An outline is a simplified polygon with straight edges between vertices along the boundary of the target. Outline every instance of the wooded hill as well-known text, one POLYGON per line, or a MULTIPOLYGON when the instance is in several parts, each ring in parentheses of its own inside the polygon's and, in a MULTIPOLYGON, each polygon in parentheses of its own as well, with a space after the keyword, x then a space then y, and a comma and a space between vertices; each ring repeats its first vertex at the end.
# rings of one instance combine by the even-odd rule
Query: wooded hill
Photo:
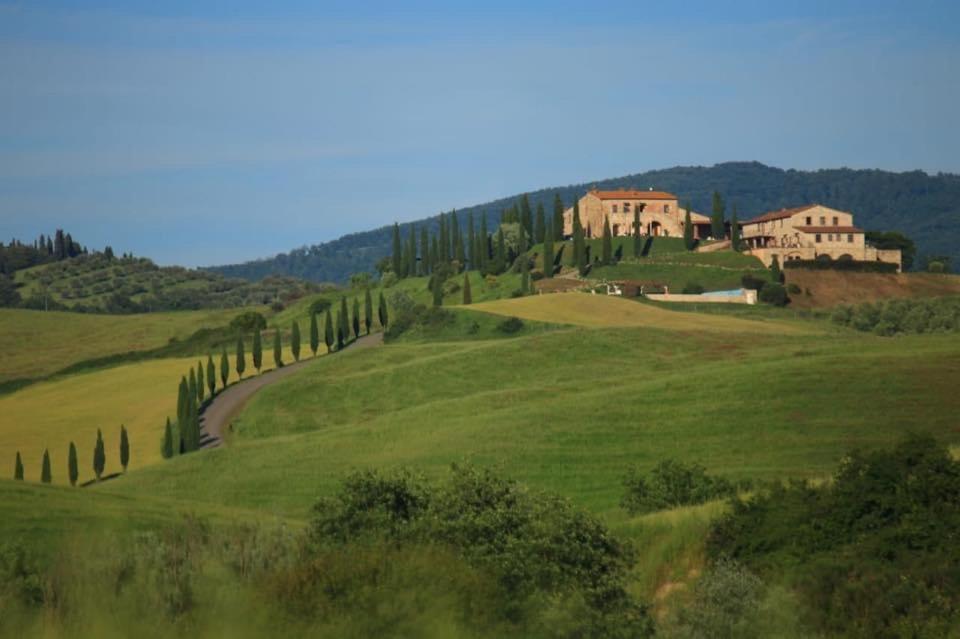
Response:
MULTIPOLYGON (((695 210, 710 213, 712 192, 719 191, 728 203, 728 217, 733 204, 738 207, 739 219, 744 220, 770 210, 810 203, 818 203, 854 213, 857 225, 868 230, 899 230, 915 240, 922 265, 924 256, 937 255, 951 256, 953 265, 960 262, 960 176, 951 174, 929 175, 921 171, 899 173, 877 170, 834 169, 813 171, 784 170, 754 162, 730 162, 707 167, 677 167, 585 183, 541 189, 529 194, 532 208, 542 203, 549 212, 555 194, 559 194, 567 207, 588 188, 614 189, 624 187, 655 188, 675 193, 685 202, 691 202, 695 210)), ((227 276, 255 280, 270 275, 288 275, 318 281, 345 281, 351 273, 373 270, 375 262, 391 253, 392 226, 385 226, 374 230, 346 235, 334 241, 297 249, 269 258, 207 269, 227 276)), ((495 200, 457 211, 461 223, 471 211, 477 218, 485 211, 492 224, 498 220, 503 210, 516 203, 519 195, 495 200)), ((405 237, 409 224, 426 225, 431 232, 437 231, 438 215, 400 225, 405 237)))

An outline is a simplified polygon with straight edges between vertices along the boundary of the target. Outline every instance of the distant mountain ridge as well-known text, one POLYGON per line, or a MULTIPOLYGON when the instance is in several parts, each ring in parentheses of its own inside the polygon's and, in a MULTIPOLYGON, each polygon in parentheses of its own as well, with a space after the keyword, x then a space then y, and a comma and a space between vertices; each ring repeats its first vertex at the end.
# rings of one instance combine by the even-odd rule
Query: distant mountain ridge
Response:
MULTIPOLYGON (((697 166, 675 167, 602 180, 542 189, 528 193, 533 208, 540 202, 550 212, 555 192, 559 193, 566 207, 589 188, 614 189, 630 187, 670 191, 699 212, 709 213, 712 193, 718 190, 726 200, 728 219, 733 205, 737 204, 739 219, 744 220, 770 210, 811 203, 817 203, 852 212, 857 225, 868 230, 898 230, 916 240, 919 255, 949 255, 954 268, 960 263, 960 175, 942 173, 933 175, 918 171, 898 173, 872 169, 823 169, 815 171, 784 170, 755 162, 727 162, 708 167, 697 166)), ((329 242, 300 248, 268 258, 230 265, 206 267, 225 276, 256 280, 269 275, 288 275, 318 281, 343 282, 353 273, 372 270, 376 261, 390 253, 392 225, 349 235, 329 242)), ((481 212, 486 212, 491 229, 498 220, 503 210, 513 204, 521 193, 459 210, 457 214, 462 223, 471 212, 478 223, 481 212)), ((439 217, 435 215, 400 225, 405 237, 411 224, 436 229, 439 217)))

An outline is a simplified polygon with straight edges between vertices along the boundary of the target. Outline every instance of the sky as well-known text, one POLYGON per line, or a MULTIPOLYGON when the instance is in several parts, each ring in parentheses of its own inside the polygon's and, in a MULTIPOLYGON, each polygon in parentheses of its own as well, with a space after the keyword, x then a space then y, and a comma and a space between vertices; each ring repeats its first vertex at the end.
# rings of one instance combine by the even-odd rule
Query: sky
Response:
POLYGON ((209 265, 243 261, 521 192, 674 166, 754 159, 781 168, 812 169, 842 167, 960 173, 960 2, 734 1, 669 2, 270 2, 0 2, 0 238, 30 239, 62 227, 85 245, 151 257, 160 264, 209 265))

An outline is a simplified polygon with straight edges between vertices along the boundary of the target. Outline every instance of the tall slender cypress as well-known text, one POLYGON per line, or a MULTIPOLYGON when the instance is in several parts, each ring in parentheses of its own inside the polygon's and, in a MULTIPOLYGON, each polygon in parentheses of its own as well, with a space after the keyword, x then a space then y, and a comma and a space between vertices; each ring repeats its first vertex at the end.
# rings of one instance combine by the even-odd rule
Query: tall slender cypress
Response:
POLYGON ((496 273, 499 274, 503 272, 506 268, 507 255, 504 235, 502 226, 499 226, 497 234, 497 238, 495 258, 495 263, 496 273))
POLYGON ((523 194, 520 201, 519 208, 520 223, 528 238, 533 236, 534 229, 533 226, 532 212, 528 196, 527 194, 523 194))
POLYGON ((49 453, 45 448, 42 460, 41 479, 41 483, 51 483, 52 479, 52 473, 50 460, 49 453))
POLYGON ((485 270, 490 257, 490 249, 488 232, 487 215, 485 211, 481 214, 480 228, 478 232, 479 270, 485 270))
POLYGON ((317 318, 317 314, 315 311, 311 313, 310 336, 310 346, 313 356, 316 356, 319 348, 320 339, 319 332, 319 327, 317 318))
POLYGON ((392 257, 392 264, 393 270, 397 277, 402 277, 402 247, 401 243, 399 225, 395 222, 393 230, 392 257))
POLYGON ((712 199, 711 233, 714 239, 722 240, 725 236, 724 223, 725 204, 719 192, 714 191, 712 199))
POLYGON ((521 282, 520 288, 523 294, 525 295, 529 292, 530 284, 529 263, 526 254, 521 254, 519 257, 520 264, 521 282))
POLYGON ((464 273, 463 296, 462 302, 464 305, 468 305, 472 304, 472 295, 470 285, 469 271, 464 273))
POLYGON ((467 237, 468 247, 468 254, 467 258, 469 263, 469 270, 478 270, 478 261, 477 240, 474 225, 473 214, 472 212, 468 214, 468 233, 467 237))
POLYGON ((458 217, 455 210, 453 210, 450 215, 451 221, 450 227, 451 239, 451 259, 459 261, 461 265, 464 259, 463 252, 462 238, 460 233, 458 217))
POLYGON ((430 249, 429 238, 429 233, 426 225, 421 227, 420 236, 420 267, 417 273, 421 276, 425 276, 429 274, 430 270, 430 266, 429 253, 430 249))
POLYGON ((552 224, 545 229, 543 245, 543 273, 545 278, 552 278, 554 269, 554 258, 553 240, 554 238, 552 224))
POLYGON ((641 229, 640 214, 639 210, 635 208, 634 212, 632 233, 633 243, 633 257, 637 258, 641 257, 643 248, 643 241, 641 233, 641 229))
POLYGON ((105 449, 101 431, 98 427, 97 432, 97 437, 93 454, 93 468, 97 481, 101 479, 105 466, 105 449))
POLYGON ((389 319, 388 316, 388 310, 386 301, 383 292, 380 290, 378 302, 378 319, 381 326, 384 330, 387 328, 389 319))
POLYGON ((168 416, 166 422, 161 452, 164 459, 169 459, 173 457, 174 453, 173 435, 171 423, 168 416))
POLYGON ((334 343, 334 333, 331 310, 328 308, 325 315, 324 338, 328 353, 330 352, 334 343))
POLYGON ((689 208, 687 208, 685 213, 683 234, 685 247, 688 251, 693 251, 695 242, 693 225, 691 221, 691 214, 689 208))
POLYGON ((278 326, 274 329, 273 352, 273 356, 276 369, 283 368, 284 364, 282 358, 282 351, 281 332, 278 326))
POLYGON ((120 436, 120 447, 119 451, 120 455, 120 461, 124 474, 126 471, 129 463, 130 455, 129 440, 127 431, 123 425, 121 425, 120 436))
POLYGON ((739 251, 741 242, 740 235, 740 231, 738 219, 738 211, 737 206, 735 203, 732 208, 731 223, 731 246, 733 251, 739 251))
POLYGON ((299 361, 301 349, 301 335, 298 321, 294 320, 292 324, 290 341, 291 351, 295 361, 299 361))
POLYGON ((575 202, 573 213, 573 257, 574 263, 581 275, 585 275, 586 265, 586 255, 584 235, 584 231, 580 220, 578 203, 575 202))
POLYGON ((372 295, 369 287, 365 288, 364 307, 364 319, 366 334, 370 334, 373 321, 373 308, 372 295))
POLYGON ((533 237, 532 244, 541 244, 544 242, 546 231, 545 211, 542 203, 538 203, 535 217, 533 237))
POLYGON ((439 240, 438 235, 434 235, 431 240, 430 254, 429 257, 431 273, 434 273, 441 261, 439 249, 439 240))
POLYGON ((239 378, 242 379, 246 366, 246 359, 244 349, 244 344, 242 338, 238 338, 236 346, 235 364, 235 368, 239 378))
POLYGON ((358 339, 360 335, 360 331, 361 323, 359 302, 358 298, 354 297, 352 307, 352 326, 355 339, 358 339))
POLYGON ((262 350, 261 333, 259 328, 255 328, 253 337, 252 354, 253 365, 259 375, 262 365, 262 350))
POLYGON ((602 253, 601 258, 603 264, 608 265, 613 264, 612 243, 612 237, 611 228, 608 215, 604 217, 604 222, 602 240, 602 253))
POLYGON ((556 193, 554 198, 553 211, 553 223, 552 221, 553 237, 555 241, 562 241, 564 232, 564 219, 563 221, 564 208, 562 200, 560 197, 559 193, 556 193))
POLYGON ((198 403, 203 403, 205 395, 205 390, 206 384, 204 368, 202 362, 198 360, 197 367, 197 388, 196 390, 198 403))
POLYGON ((24 468, 21 456, 19 451, 16 452, 15 462, 14 479, 20 481, 24 481, 24 468))
POLYGON ((341 304, 338 329, 338 349, 343 347, 346 341, 349 340, 349 316, 347 303, 345 297, 341 297, 341 304))
POLYGON ((77 450, 74 442, 71 441, 69 445, 68 458, 68 476, 71 486, 76 486, 79 474, 77 450))
POLYGON ((214 396, 216 388, 216 368, 212 358, 212 354, 208 354, 207 371, 207 383, 211 399, 214 396))
POLYGON ((412 277, 416 276, 417 262, 417 251, 416 232, 415 225, 411 224, 407 244, 406 259, 406 263, 404 267, 404 277, 412 277))
POLYGON ((438 234, 437 234, 439 243, 438 260, 442 263, 447 263, 449 260, 449 243, 445 215, 441 211, 440 216, 438 234))
POLYGON ((432 284, 431 288, 432 294, 432 303, 434 307, 442 306, 443 298, 443 282, 439 274, 435 274, 432 279, 432 284))
POLYGON ((194 371, 191 367, 188 382, 188 399, 196 399, 198 395, 197 389, 197 385, 196 376, 194 371))

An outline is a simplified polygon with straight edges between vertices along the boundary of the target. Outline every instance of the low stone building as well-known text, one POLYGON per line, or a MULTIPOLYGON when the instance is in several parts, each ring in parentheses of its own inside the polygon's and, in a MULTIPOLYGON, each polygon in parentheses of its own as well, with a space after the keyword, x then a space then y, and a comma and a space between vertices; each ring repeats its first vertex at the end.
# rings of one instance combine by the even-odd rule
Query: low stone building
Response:
MULTIPOLYGON (((677 196, 666 192, 650 190, 603 190, 591 189, 578 202, 579 215, 586 237, 602 237, 604 219, 609 219, 613 236, 629 236, 633 234, 634 213, 640 211, 641 235, 683 237, 686 210, 679 206, 677 196)), ((694 227, 694 238, 701 239, 710 235, 710 220, 707 216, 691 211, 691 222, 694 227)), ((573 232, 573 206, 564 212, 564 236, 570 236, 573 232)))
POLYGON ((769 212, 741 224, 741 238, 748 251, 769 266, 775 255, 781 264, 793 260, 810 260, 825 257, 835 260, 877 261, 895 263, 899 272, 901 265, 901 254, 899 250, 883 250, 875 248, 866 243, 864 231, 854 225, 852 213, 837 210, 818 204, 769 212))

